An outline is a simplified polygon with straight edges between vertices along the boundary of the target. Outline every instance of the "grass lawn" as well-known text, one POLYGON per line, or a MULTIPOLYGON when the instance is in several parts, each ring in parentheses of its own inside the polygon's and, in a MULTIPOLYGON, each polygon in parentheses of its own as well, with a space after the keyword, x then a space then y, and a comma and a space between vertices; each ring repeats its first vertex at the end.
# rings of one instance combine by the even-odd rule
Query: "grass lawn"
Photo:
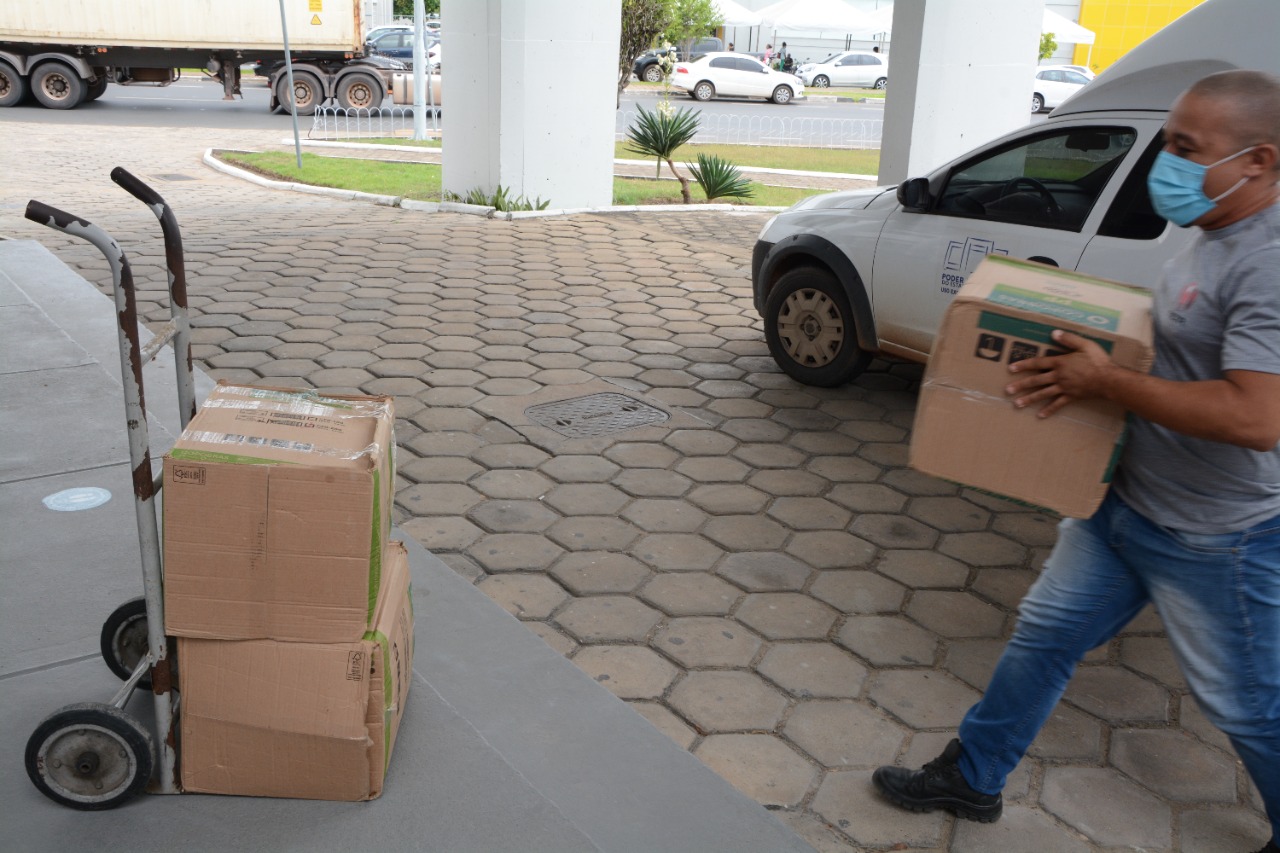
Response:
MULTIPOLYGON (((270 178, 335 188, 404 197, 426 201, 439 201, 441 196, 441 167, 433 164, 394 163, 344 158, 332 158, 304 152, 302 171, 298 171, 294 154, 286 152, 268 152, 254 153, 219 151, 217 155, 220 159, 270 178)), ((628 178, 614 178, 614 204, 681 203, 680 191, 678 182, 628 178)), ((753 183, 756 194, 752 199, 734 202, 768 206, 787 206, 805 197, 825 192, 819 189, 769 187, 753 183)), ((705 200, 695 182, 690 186, 695 202, 705 200)))
MULTIPOLYGON (((879 171, 880 149, 831 149, 719 144, 687 145, 676 150, 675 163, 695 162, 698 152, 717 155, 741 167, 749 166, 847 174, 874 175, 879 171)), ((627 149, 627 141, 615 143, 615 157, 625 159, 646 159, 627 149)))
MULTIPOLYGON (((682 199, 678 182, 669 180, 655 180, 635 178, 614 178, 614 205, 625 205, 663 203, 680 204, 682 199)), ((754 182, 750 185, 756 193, 749 199, 716 199, 714 203, 728 203, 767 206, 788 206, 803 198, 829 191, 820 189, 765 186, 754 182)), ((699 186, 691 179, 691 193, 696 204, 706 201, 699 186)))
POLYGON ((433 164, 400 163, 329 157, 308 153, 302 153, 303 169, 298 171, 295 154, 288 152, 266 152, 252 153, 221 151, 216 153, 220 159, 270 178, 335 188, 404 197, 427 201, 439 201, 441 192, 441 167, 433 164))
MULTIPOLYGON (((750 166, 843 174, 874 175, 879 171, 880 149, 835 149, 719 144, 685 145, 677 150, 675 160, 678 164, 695 161, 699 152, 717 155, 742 167, 750 166)), ((440 139, 415 140, 399 137, 352 140, 360 143, 401 145, 415 147, 438 148, 442 145, 440 139)), ((615 157, 622 159, 646 159, 627 149, 627 142, 615 142, 615 157)))

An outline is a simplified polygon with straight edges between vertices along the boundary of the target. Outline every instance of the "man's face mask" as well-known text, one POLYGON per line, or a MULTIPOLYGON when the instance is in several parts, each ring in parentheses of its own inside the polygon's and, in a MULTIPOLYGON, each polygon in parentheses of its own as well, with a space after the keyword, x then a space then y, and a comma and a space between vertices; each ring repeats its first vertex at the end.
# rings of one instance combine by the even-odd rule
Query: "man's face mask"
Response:
POLYGON ((1249 179, 1243 178, 1225 192, 1210 200, 1204 193, 1204 180, 1209 170, 1253 150, 1256 146, 1251 146, 1207 166, 1196 163, 1163 150, 1159 152, 1148 177, 1148 187, 1153 207, 1157 214, 1179 226, 1187 226, 1214 208, 1218 202, 1230 195, 1249 179))

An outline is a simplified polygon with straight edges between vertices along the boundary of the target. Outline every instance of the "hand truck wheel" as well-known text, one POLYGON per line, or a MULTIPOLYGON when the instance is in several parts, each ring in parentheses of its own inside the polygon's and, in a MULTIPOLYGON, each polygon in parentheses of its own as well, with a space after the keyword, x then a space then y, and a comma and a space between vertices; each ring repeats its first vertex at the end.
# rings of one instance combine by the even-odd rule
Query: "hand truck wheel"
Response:
MULTIPOLYGON (((128 680, 139 663, 148 653, 148 625, 145 598, 141 596, 130 600, 117 607, 103 625, 100 637, 101 653, 109 669, 122 680, 128 680)), ((139 679, 138 686, 145 690, 151 690, 151 679, 149 674, 139 679)))
POLYGON ((57 803, 81 810, 102 810, 116 807, 145 789, 154 768, 154 743, 150 732, 131 716, 111 705, 99 703, 80 703, 63 707, 42 722, 27 741, 25 764, 29 777, 39 791, 57 803))

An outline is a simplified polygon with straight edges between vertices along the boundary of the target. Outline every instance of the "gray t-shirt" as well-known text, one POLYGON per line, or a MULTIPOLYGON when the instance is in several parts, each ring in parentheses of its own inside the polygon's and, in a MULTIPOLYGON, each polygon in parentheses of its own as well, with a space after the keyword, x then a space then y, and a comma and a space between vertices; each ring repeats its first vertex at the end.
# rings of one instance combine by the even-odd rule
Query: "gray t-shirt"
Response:
MULTIPOLYGON (((1199 232, 1191 244, 1168 263, 1154 294, 1155 359, 1152 374, 1180 382, 1220 379, 1227 369, 1280 374, 1280 206, 1279 202, 1245 220, 1215 231, 1199 232)), ((1139 513, 1162 526, 1193 533, 1210 534, 1241 531, 1280 515, 1280 445, 1266 452, 1186 436, 1131 415, 1128 440, 1114 484, 1120 496, 1139 513)))

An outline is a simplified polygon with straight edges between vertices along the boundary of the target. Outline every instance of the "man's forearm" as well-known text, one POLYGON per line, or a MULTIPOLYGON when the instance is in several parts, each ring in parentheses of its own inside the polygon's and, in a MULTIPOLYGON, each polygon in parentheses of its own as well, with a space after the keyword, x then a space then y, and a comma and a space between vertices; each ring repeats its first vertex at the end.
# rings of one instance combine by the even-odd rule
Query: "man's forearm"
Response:
POLYGON ((1280 429, 1269 414, 1270 406, 1257 406, 1250 392, 1229 379, 1188 382, 1166 380, 1116 366, 1105 373, 1099 385, 1099 396, 1117 403, 1141 418, 1188 436, 1236 445, 1259 451, 1271 450, 1280 438, 1280 429))

